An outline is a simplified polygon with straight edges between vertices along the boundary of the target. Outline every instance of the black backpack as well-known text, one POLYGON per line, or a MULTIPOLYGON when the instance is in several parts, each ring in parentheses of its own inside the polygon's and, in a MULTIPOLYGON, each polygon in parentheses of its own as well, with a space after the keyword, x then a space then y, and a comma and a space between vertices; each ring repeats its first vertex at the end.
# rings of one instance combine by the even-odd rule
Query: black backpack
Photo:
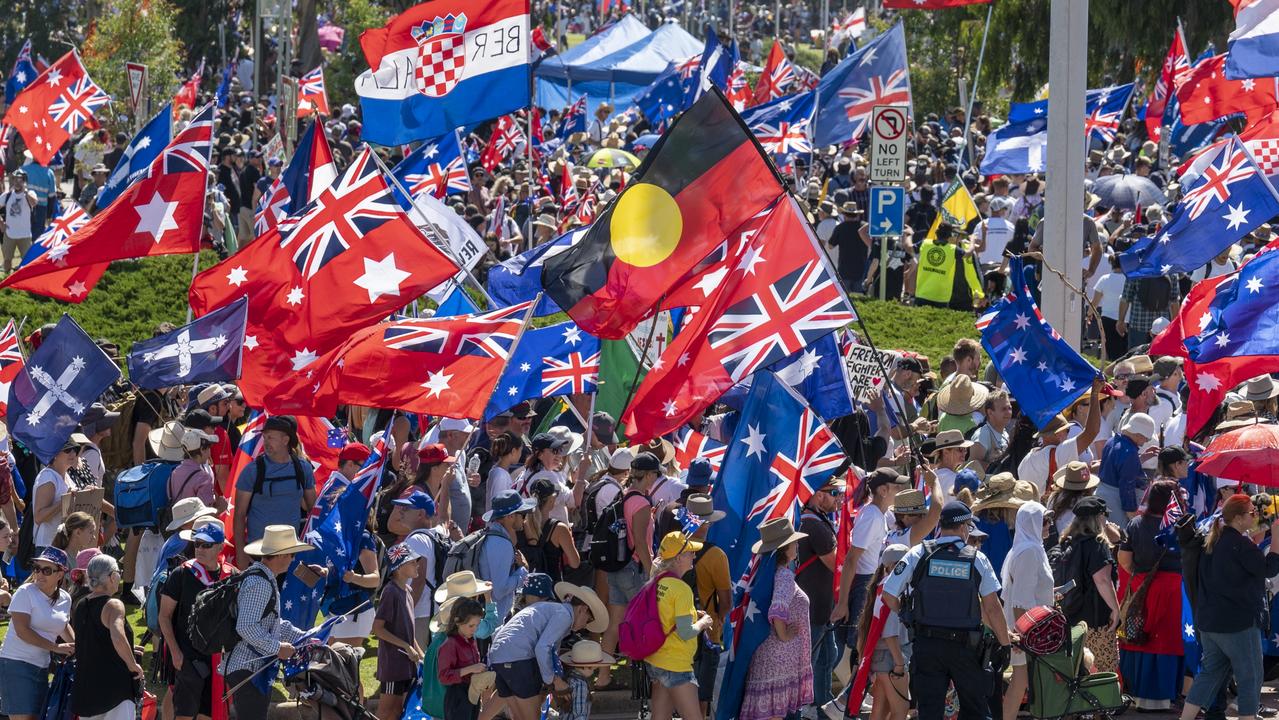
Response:
POLYGON ((551 541, 551 534, 561 521, 549 517, 544 522, 538 535, 536 544, 528 541, 530 534, 527 529, 520 532, 517 542, 517 547, 524 556, 529 568, 530 572, 540 572, 550 574, 554 577, 561 575, 562 568, 551 569, 544 550, 551 541))
MULTIPOLYGON (((252 574, 271 580, 262 570, 251 569, 219 580, 197 594, 188 617, 188 632, 192 647, 198 652, 206 656, 228 652, 242 640, 236 628, 238 616, 238 597, 241 583, 252 574)), ((263 618, 275 611, 278 594, 272 594, 263 613, 263 618)))
POLYGON ((627 499, 633 496, 642 497, 651 507, 653 503, 649 497, 642 493, 623 493, 605 508, 591 529, 592 537, 589 553, 589 560, 594 568, 607 572, 616 572, 626 567, 633 557, 633 551, 628 544, 628 533, 625 520, 624 505, 627 499))
POLYGON ((423 578, 429 592, 433 594, 436 589, 441 586, 447 575, 445 571, 448 557, 453 547, 452 541, 438 534, 425 529, 418 529, 408 535, 425 533, 431 542, 433 551, 433 577, 423 578))
MULTIPOLYGON (((585 531, 583 535, 585 539, 598 521, 602 511, 597 510, 597 501, 599 493, 606 487, 615 487, 619 490, 618 497, 625 493, 619 482, 610 476, 605 475, 587 489, 583 501, 584 510, 583 514, 584 518, 583 527, 585 531)), ((590 550, 584 545, 579 547, 580 550, 590 550)))
MULTIPOLYGON (((468 570, 474 573, 477 578, 485 579, 479 568, 479 556, 488 537, 496 535, 487 526, 466 536, 459 541, 453 543, 446 554, 443 564, 444 572, 438 576, 443 579, 454 573, 468 570)), ((437 568, 441 566, 437 561, 437 568)))

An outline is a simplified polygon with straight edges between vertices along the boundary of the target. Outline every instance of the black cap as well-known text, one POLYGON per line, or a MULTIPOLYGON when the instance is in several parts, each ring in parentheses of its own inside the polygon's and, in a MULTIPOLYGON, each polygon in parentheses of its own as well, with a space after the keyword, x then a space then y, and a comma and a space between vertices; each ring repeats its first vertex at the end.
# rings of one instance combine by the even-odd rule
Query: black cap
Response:
POLYGON ((904 357, 898 360, 897 365, 897 370, 905 370, 915 372, 920 374, 924 374, 924 367, 919 359, 912 357, 904 357))
MULTIPOLYGON (((202 430, 220 423, 222 418, 213 416, 204 409, 197 409, 189 411, 183 418, 182 421, 183 426, 190 428, 202 430)), ((270 428, 268 418, 268 429, 281 429, 283 428, 270 428)))
POLYGON ((1129 378, 1125 389, 1125 393, 1129 399, 1134 399, 1140 396, 1151 384, 1151 377, 1147 375, 1134 375, 1129 378))
POLYGON ((297 424, 296 420, 293 416, 285 415, 274 415, 268 417, 263 427, 264 431, 271 430, 287 433, 291 438, 297 439, 297 424))
POLYGON ((943 527, 949 527, 961 525, 974 519, 970 507, 959 500, 949 500, 943 507, 940 518, 940 525, 943 527))
POLYGON ((873 490, 886 484, 908 484, 909 480, 894 469, 890 467, 881 467, 870 473, 866 480, 869 489, 873 490))
POLYGON ((540 433, 531 438, 531 449, 535 453, 548 449, 555 449, 562 448, 568 445, 569 441, 557 437, 548 433, 540 433))
POLYGON ((662 472, 662 466, 658 458, 650 452, 641 452, 634 457, 631 463, 631 470, 634 472, 662 472))
POLYGON ((1086 496, 1077 500, 1072 509, 1075 516, 1079 518, 1107 514, 1107 508, 1105 500, 1096 496, 1086 496))

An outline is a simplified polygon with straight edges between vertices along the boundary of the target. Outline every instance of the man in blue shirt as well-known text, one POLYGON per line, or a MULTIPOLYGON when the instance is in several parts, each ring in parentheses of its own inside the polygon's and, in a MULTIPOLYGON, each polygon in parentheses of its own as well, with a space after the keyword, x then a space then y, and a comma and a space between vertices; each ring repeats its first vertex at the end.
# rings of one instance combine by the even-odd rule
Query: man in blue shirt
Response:
POLYGON ((40 164, 31 159, 30 153, 26 151, 25 155, 28 160, 21 168, 27 173, 27 188, 36 194, 36 204, 32 209, 32 238, 39 238, 46 228, 50 218, 50 212, 57 194, 57 185, 54 174, 51 169, 40 164))
POLYGON ((477 563, 476 576, 493 584, 493 600, 497 606, 499 617, 505 617, 511 610, 516 592, 523 583, 528 574, 527 563, 514 546, 514 540, 524 524, 525 517, 536 505, 535 500, 522 498, 515 490, 509 490, 495 496, 492 501, 491 510, 483 515, 488 535, 484 538, 477 563))
POLYGON ((261 439, 263 450, 256 460, 242 470, 236 482, 233 528, 237 564, 242 570, 249 565, 249 558, 243 549, 248 543, 261 539, 267 525, 287 525, 297 528, 316 501, 315 481, 311 464, 296 455, 299 444, 296 421, 292 416, 271 416, 265 423, 261 439))
POLYGON ((1100 483, 1095 494, 1106 501, 1109 521, 1124 525, 1137 514, 1141 493, 1148 481, 1143 467, 1140 448, 1157 436, 1156 422, 1146 413, 1137 412, 1129 415, 1118 433, 1109 440, 1103 448, 1099 473, 1100 483), (1122 511, 1122 516, 1116 515, 1122 511))

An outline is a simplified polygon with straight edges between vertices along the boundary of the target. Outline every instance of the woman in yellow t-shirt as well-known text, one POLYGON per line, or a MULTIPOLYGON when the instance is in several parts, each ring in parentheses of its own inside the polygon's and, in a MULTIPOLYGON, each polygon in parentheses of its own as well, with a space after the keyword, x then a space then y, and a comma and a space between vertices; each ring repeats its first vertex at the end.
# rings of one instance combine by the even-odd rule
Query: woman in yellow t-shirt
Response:
POLYGON ((693 664, 699 636, 710 629, 713 621, 709 615, 696 609, 692 589, 681 578, 692 569, 695 554, 704 544, 676 530, 662 537, 653 571, 657 595, 659 619, 667 636, 661 648, 647 658, 648 673, 652 681, 652 720, 670 720, 676 710, 683 720, 703 720, 697 689, 694 677, 693 664))

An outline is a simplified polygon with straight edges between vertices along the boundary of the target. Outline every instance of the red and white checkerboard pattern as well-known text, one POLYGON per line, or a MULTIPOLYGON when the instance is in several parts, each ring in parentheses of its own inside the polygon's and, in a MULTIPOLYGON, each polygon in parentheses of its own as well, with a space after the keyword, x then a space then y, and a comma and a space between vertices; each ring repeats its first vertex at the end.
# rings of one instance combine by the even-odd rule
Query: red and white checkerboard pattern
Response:
POLYGON ((1246 142, 1247 147, 1254 157, 1263 174, 1271 176, 1279 172, 1279 138, 1263 138, 1246 142))
POLYGON ((419 63, 415 70, 415 75, 419 92, 430 97, 443 97, 460 81, 465 65, 465 44, 464 35, 457 33, 447 33, 429 38, 419 44, 419 63))

